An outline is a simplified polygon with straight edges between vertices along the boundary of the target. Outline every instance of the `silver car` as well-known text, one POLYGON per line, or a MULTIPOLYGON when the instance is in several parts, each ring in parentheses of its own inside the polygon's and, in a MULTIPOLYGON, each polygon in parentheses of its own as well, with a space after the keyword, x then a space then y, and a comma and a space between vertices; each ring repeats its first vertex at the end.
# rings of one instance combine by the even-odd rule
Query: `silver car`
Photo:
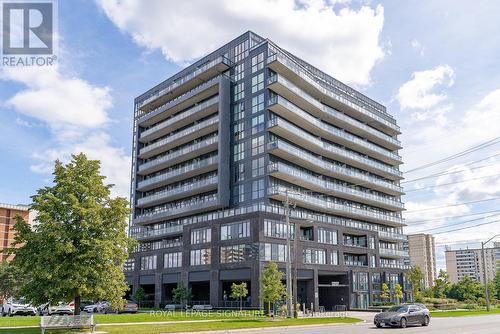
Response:
POLYGON ((386 326, 406 328, 409 325, 417 325, 428 326, 430 321, 430 314, 428 309, 415 304, 406 304, 392 307, 385 312, 379 313, 375 315, 374 319, 374 323, 376 327, 380 328, 386 326))

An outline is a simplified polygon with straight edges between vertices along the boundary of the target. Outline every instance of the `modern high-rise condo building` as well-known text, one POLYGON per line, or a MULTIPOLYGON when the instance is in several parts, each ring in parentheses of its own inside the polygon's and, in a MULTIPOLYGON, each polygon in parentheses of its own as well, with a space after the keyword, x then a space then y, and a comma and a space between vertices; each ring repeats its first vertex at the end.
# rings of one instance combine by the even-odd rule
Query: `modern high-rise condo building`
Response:
POLYGON ((436 267, 435 244, 434 236, 430 234, 425 234, 421 233, 417 234, 408 235, 409 253, 411 266, 419 266, 424 277, 423 285, 426 289, 434 285, 434 280, 437 276, 436 267))
POLYGON ((0 203, 0 262, 5 261, 3 260, 9 261, 13 258, 13 254, 8 256, 1 251, 12 247, 12 243, 14 242, 15 235, 15 231, 14 226, 16 222, 16 217, 19 216, 27 222, 33 224, 34 219, 36 216, 36 212, 32 210, 29 210, 29 206, 25 205, 18 205, 4 204, 0 203))
POLYGON ((403 248, 402 217, 400 156, 399 127, 383 106, 256 34, 247 32, 149 90, 135 99, 131 200, 134 212, 129 232, 140 244, 126 265, 126 277, 134 290, 141 286, 156 306, 172 302, 172 290, 179 282, 192 288, 192 303, 210 304, 214 307, 230 307, 237 304, 229 298, 232 282, 246 282, 250 292, 244 303, 249 307, 262 306, 260 280, 264 268, 269 261, 275 261, 284 271, 287 258, 287 230, 284 202, 288 199, 290 221, 298 241, 292 241, 292 266, 297 265, 298 302, 318 310, 322 306, 327 310, 339 304, 352 308, 364 308, 379 301, 382 283, 386 281, 393 290, 398 283, 408 292, 404 276, 408 254, 403 248))

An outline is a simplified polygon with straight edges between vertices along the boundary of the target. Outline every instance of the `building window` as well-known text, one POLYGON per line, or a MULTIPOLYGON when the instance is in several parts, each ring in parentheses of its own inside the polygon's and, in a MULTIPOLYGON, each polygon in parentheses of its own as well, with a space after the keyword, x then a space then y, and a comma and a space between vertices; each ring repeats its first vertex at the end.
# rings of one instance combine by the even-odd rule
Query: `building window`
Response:
POLYGON ((244 122, 240 122, 236 124, 235 124, 233 128, 234 138, 235 142, 236 141, 244 139, 244 122))
POLYGON ((232 120, 236 121, 240 120, 244 118, 244 103, 242 102, 240 103, 238 103, 233 106, 233 111, 234 119, 232 120))
POLYGON ((198 244, 211 242, 211 228, 201 228, 199 229, 195 229, 191 230, 191 244, 198 244))
POLYGON ((254 96, 252 99, 252 113, 257 113, 264 110, 264 94, 259 94, 261 95, 254 96))
POLYGON ((256 177, 264 175, 264 167, 265 161, 264 157, 260 157, 260 158, 252 160, 252 177, 256 177))
POLYGON ((252 138, 251 145, 251 150, 252 156, 253 156, 264 153, 264 137, 263 135, 255 138, 252 138))
POLYGON ((286 245, 282 244, 262 243, 261 246, 261 260, 266 261, 268 261, 285 262, 287 257, 286 256, 286 245))
POLYGON ((353 272, 353 291, 368 291, 368 273, 364 272, 353 272))
POLYGON ((371 255, 370 258, 370 266, 371 268, 375 268, 376 266, 376 257, 375 255, 371 255))
POLYGON ((318 231, 318 242, 320 243, 329 244, 333 244, 333 245, 337 244, 337 231, 330 230, 323 228, 319 228, 318 231))
POLYGON ((348 254, 344 254, 344 264, 348 266, 368 266, 367 257, 366 255, 360 255, 348 254))
POLYGON ((251 249, 250 245, 242 244, 237 245, 223 246, 220 247, 220 263, 233 263, 245 261, 251 259, 251 249))
POLYGON ((239 222, 221 225, 221 240, 229 240, 236 239, 245 238, 250 236, 250 222, 248 221, 242 221, 244 222, 239 222))
POLYGON ((309 249, 309 248, 303 250, 303 260, 305 264, 326 264, 326 250, 318 249, 309 249))
POLYGON ((237 62, 243 59, 248 55, 249 42, 250 41, 246 40, 244 41, 236 46, 235 46, 234 50, 235 58, 234 56, 234 61, 237 62))
POLYGON ((371 279, 372 291, 381 291, 381 283, 382 285, 381 277, 381 273, 372 273, 371 275, 371 279))
POLYGON ((208 248, 206 249, 191 250, 190 257, 190 264, 191 266, 202 265, 206 265, 211 263, 211 249, 208 248))
POLYGON ((375 238, 372 236, 368 236, 368 247, 371 249, 375 249, 375 238))
POLYGON ((233 199, 234 203, 240 203, 244 201, 245 199, 244 189, 244 185, 242 184, 240 185, 235 185, 233 189, 233 199))
POLYGON ((182 267, 182 252, 175 252, 173 253, 165 253, 164 256, 164 268, 175 268, 182 267))
POLYGON ((234 87, 234 92, 233 101, 237 101, 243 98, 244 98, 245 94, 244 89, 244 82, 243 82, 236 84, 234 87))
POLYGON ((257 133, 263 131, 265 127, 264 122, 264 114, 261 114, 261 115, 253 117, 251 122, 252 128, 251 132, 252 134, 252 135, 257 133))
POLYGON ((264 197, 264 179, 260 179, 252 182, 252 199, 256 199, 264 197))
POLYGON ((252 57, 251 61, 252 69, 252 73, 256 72, 264 68, 264 53, 262 52, 256 56, 252 57))
POLYGON ((245 155, 244 148, 244 142, 242 142, 234 145, 234 150, 233 155, 234 161, 238 161, 244 159, 245 155))
POLYGON ((235 66, 234 80, 237 81, 238 81, 244 78, 244 62, 241 63, 235 66))
POLYGON ((253 77, 252 78, 252 87, 251 89, 252 93, 255 93, 264 88, 264 73, 261 73, 253 77))
POLYGON ((331 251, 330 256, 330 264, 332 265, 336 265, 340 264, 338 262, 339 257, 338 255, 338 251, 331 251))
MULTIPOLYGON (((288 231, 287 224, 283 222, 268 219, 264 219, 264 235, 268 237, 278 238, 282 239, 286 239, 288 234, 287 231, 288 231)), ((294 228, 293 224, 291 227, 291 234, 293 237, 294 228)))
POLYGON ((234 171, 234 180, 235 182, 239 182, 244 180, 245 166, 243 163, 238 163, 240 164, 235 164, 234 171))
POLYGON ((124 271, 134 271, 135 269, 135 260, 134 258, 130 258, 126 260, 124 266, 124 271))
POLYGON ((149 256, 145 256, 141 257, 141 270, 153 270, 157 269, 157 257, 156 255, 153 255, 149 256))

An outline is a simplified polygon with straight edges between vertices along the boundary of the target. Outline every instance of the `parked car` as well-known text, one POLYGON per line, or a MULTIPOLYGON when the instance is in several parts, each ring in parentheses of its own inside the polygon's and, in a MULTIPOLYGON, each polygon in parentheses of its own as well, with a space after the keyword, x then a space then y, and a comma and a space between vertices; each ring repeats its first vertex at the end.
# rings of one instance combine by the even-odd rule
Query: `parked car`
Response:
POLYGON ((74 302, 68 303, 63 302, 59 302, 55 305, 51 305, 50 303, 46 303, 40 306, 39 305, 38 311, 39 315, 49 316, 52 315, 73 315, 75 310, 74 307, 74 302))
POLYGON ((27 315, 31 315, 33 316, 37 314, 37 310, 31 304, 27 303, 25 299, 21 298, 20 299, 12 298, 8 298, 6 303, 2 305, 0 311, 1 316, 27 315))
POLYGON ((83 309, 87 306, 95 304, 93 301, 87 301, 85 300, 80 302, 80 310, 83 311, 85 310, 83 309))
POLYGON ((406 304, 392 307, 385 312, 379 313, 375 315, 374 319, 374 323, 376 327, 381 328, 385 326, 398 327, 405 328, 409 325, 417 325, 428 326, 430 322, 430 313, 427 308, 423 308, 418 305, 414 304, 406 304))
POLYGON ((104 307, 106 307, 106 302, 101 302, 103 301, 99 302, 85 306, 83 310, 84 311, 88 313, 97 313, 101 312, 104 307))
POLYGON ((127 300, 123 308, 121 309, 113 309, 110 302, 103 302, 103 307, 102 307, 100 312, 107 314, 108 313, 137 313, 138 311, 138 304, 132 301, 127 300))

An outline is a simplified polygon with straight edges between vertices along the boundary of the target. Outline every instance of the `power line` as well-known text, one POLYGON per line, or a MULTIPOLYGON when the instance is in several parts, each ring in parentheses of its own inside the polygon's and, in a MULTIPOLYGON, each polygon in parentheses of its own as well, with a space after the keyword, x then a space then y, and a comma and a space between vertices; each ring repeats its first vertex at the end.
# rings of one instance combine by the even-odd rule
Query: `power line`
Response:
POLYGON ((486 214, 500 212, 500 210, 491 210, 493 211, 489 211, 474 213, 461 215, 453 216, 445 216, 432 219, 421 220, 415 221, 408 221, 407 223, 409 226, 420 225, 423 223, 440 220, 444 219, 457 218, 461 218, 486 214))
POLYGON ((494 197, 496 198, 491 198, 482 200, 478 200, 466 202, 459 203, 448 205, 432 207, 423 209, 413 210, 409 210, 404 213, 407 213, 416 212, 429 211, 431 210, 443 208, 457 206, 468 204, 478 203, 483 202, 495 200, 500 199, 500 197, 494 197))
POLYGON ((406 190, 406 193, 410 192, 426 190, 433 189, 439 187, 451 185, 455 184, 462 183, 475 180, 489 178, 487 177, 492 177, 500 175, 500 173, 496 174, 481 177, 468 179, 458 181, 442 184, 432 186, 421 188, 406 190))
POLYGON ((482 149, 498 143, 498 139, 500 139, 500 136, 495 138, 487 141, 469 148, 465 150, 446 157, 433 162, 422 165, 404 172, 406 174, 420 170, 440 164, 446 162, 450 161, 455 159, 482 149))
POLYGON ((439 234, 453 232, 468 229, 480 226, 491 224, 495 223, 500 222, 500 220, 495 220, 497 221, 494 221, 478 224, 471 226, 460 228, 452 230, 445 231, 433 233, 434 234, 439 234))
POLYGON ((413 179, 401 182, 401 184, 405 184, 422 180, 441 176, 448 175, 456 174, 483 168, 488 167, 494 165, 494 163, 486 165, 475 167, 467 170, 463 170, 448 172, 441 172, 413 179))
MULTIPOLYGON (((460 225, 466 223, 477 221, 483 219, 492 217, 500 215, 500 213, 495 213, 495 214, 487 216, 476 218, 464 221, 458 222, 452 222, 452 224, 444 226, 441 226, 429 229, 430 230, 434 230, 444 228, 454 227, 456 225, 460 225)), ((422 222, 417 222, 413 224, 412 223, 408 223, 407 226, 421 225, 425 225, 426 222, 424 221, 420 221, 422 222)), ((500 211, 500 210, 496 210, 499 211, 500 211)))
MULTIPOLYGON (((477 218, 457 223, 454 223, 455 226, 481 220, 484 219, 494 217, 500 215, 500 214, 494 214, 489 216, 477 218)), ((454 227, 450 225, 446 226, 442 226, 415 232, 413 233, 418 233, 429 232, 440 229, 454 227)), ((438 234, 456 231, 456 230, 465 229, 476 226, 480 226, 484 224, 482 223, 480 224, 467 227, 463 227, 458 229, 438 232, 434 232, 433 234, 438 234)))

